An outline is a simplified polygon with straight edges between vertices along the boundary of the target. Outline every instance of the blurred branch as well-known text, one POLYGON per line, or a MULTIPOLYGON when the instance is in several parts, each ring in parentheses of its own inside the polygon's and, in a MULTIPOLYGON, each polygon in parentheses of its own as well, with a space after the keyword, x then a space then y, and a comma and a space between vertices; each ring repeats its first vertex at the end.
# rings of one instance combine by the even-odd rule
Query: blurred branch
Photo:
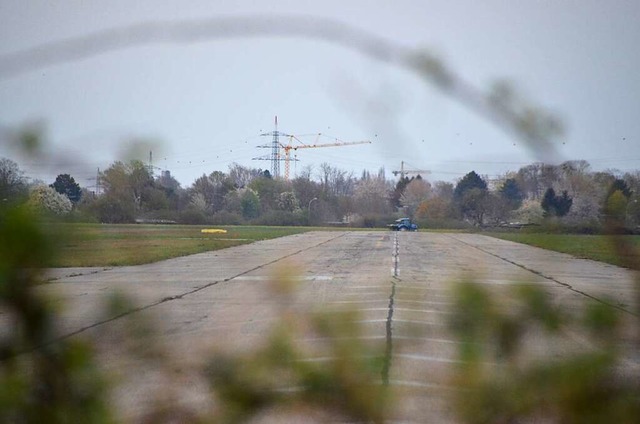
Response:
POLYGON ((269 17, 246 15, 231 17, 219 17, 194 20, 149 22, 99 31, 86 35, 49 43, 16 52, 0 55, 0 81, 45 67, 79 60, 105 53, 132 47, 153 44, 187 44, 219 39, 265 37, 293 37, 322 40, 353 50, 371 58, 410 70, 471 110, 527 143, 541 161, 555 156, 555 149, 551 141, 563 131, 561 123, 545 110, 522 103, 506 102, 494 92, 487 95, 464 80, 450 69, 438 58, 426 51, 407 47, 395 42, 331 19, 291 15, 273 15, 269 17))

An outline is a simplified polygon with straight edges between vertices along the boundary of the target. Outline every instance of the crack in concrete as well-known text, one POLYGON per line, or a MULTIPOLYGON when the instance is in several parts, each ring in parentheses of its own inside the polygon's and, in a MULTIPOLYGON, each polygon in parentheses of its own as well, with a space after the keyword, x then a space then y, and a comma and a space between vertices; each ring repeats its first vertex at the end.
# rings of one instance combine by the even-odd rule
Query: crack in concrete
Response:
POLYGON ((390 370, 393 352, 393 321, 396 286, 396 277, 391 282, 392 289, 389 298, 388 312, 386 322, 386 339, 385 354, 383 362, 382 375, 382 381, 385 386, 389 386, 389 372, 390 370))
POLYGON ((393 250, 392 254, 393 260, 393 277, 397 278, 399 274, 399 250, 398 233, 396 232, 394 237, 393 244, 393 250))
POLYGON ((382 381, 385 386, 389 386, 389 375, 393 352, 393 321, 396 287, 396 281, 400 281, 398 277, 399 271, 399 250, 398 235, 396 232, 393 241, 393 252, 392 254, 394 266, 393 271, 393 278, 391 281, 391 293, 389 297, 388 312, 385 327, 385 353, 383 361, 383 365, 381 373, 382 377, 382 381))
POLYGON ((111 270, 114 268, 110 267, 104 267, 101 269, 95 270, 87 272, 78 272, 60 276, 47 278, 44 282, 47 283, 53 283, 57 281, 65 278, 69 278, 86 275, 92 275, 111 270))
POLYGON ((576 289, 570 284, 560 281, 553 277, 546 275, 541 271, 530 268, 525 265, 516 262, 484 249, 472 244, 463 241, 457 238, 448 235, 446 236, 463 244, 478 250, 484 253, 504 261, 555 283, 566 288, 575 293, 583 296, 600 303, 636 317, 640 317, 639 315, 617 305, 577 289, 576 289))

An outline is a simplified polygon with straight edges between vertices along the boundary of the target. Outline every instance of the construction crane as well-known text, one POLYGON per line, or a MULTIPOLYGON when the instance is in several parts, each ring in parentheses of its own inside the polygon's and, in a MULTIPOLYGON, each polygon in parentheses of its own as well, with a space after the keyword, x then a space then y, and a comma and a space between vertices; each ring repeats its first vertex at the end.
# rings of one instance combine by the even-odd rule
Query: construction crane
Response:
POLYGON ((314 144, 304 144, 296 136, 289 136, 289 144, 285 145, 281 144, 281 147, 284 152, 285 173, 284 177, 286 181, 289 179, 291 155, 291 150, 297 151, 299 149, 330 147, 347 146, 352 145, 369 144, 373 143, 370 141, 361 141, 347 142, 339 141, 332 143, 328 143, 318 144, 318 140, 323 134, 319 133, 314 144), (297 145, 292 144, 294 140, 298 141, 301 144, 297 145))
POLYGON ((406 175, 413 174, 422 174, 427 175, 431 173, 431 171, 427 170, 406 170, 405 167, 405 162, 401 160, 401 166, 399 171, 392 171, 393 175, 396 176, 399 174, 401 179, 403 179, 406 175))
POLYGON ((271 174, 273 178, 279 178, 280 174, 280 168, 279 163, 284 160, 285 166, 284 180, 288 180, 290 172, 290 161, 297 161, 297 158, 291 159, 291 150, 305 149, 310 148, 332 147, 365 144, 371 144, 371 141, 364 141, 344 142, 337 139, 334 143, 319 144, 318 142, 323 133, 317 133, 315 144, 306 144, 299 140, 299 138, 293 135, 278 131, 277 115, 274 120, 275 124, 275 131, 261 134, 261 136, 273 136, 271 144, 256 146, 259 148, 271 148, 271 154, 253 158, 253 160, 267 160, 271 161, 271 174), (280 137, 286 137, 290 140, 287 145, 280 142, 280 137), (300 144, 294 144, 294 141, 298 142, 300 144))

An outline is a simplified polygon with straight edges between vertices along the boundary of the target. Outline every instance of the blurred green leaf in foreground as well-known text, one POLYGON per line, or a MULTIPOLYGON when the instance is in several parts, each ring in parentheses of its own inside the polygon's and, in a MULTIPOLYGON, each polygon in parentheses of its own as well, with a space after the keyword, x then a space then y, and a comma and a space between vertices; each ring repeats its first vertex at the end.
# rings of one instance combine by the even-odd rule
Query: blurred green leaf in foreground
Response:
POLYGON ((112 421, 110 412, 105 401, 105 381, 98 370, 90 344, 74 339, 56 340, 56 311, 52 310, 49 303, 34 289, 41 280, 41 264, 45 263, 52 253, 51 239, 46 235, 38 218, 27 206, 3 206, 0 214, 0 313, 0 422, 23 423, 107 423, 112 421))
POLYGON ((570 315, 561 305, 554 304, 550 296, 538 286, 522 284, 512 293, 493 293, 472 281, 466 281, 457 286, 455 312, 449 325, 461 342, 459 352, 460 364, 451 378, 458 389, 452 399, 460 420, 466 423, 550 422, 559 423, 637 423, 640 416, 640 386, 636 369, 627 369, 620 345, 623 328, 621 313, 607 304, 591 300, 577 316, 570 315))
POLYGON ((210 362, 208 373, 212 389, 221 402, 220 415, 216 418, 223 422, 244 422, 260 414, 278 411, 288 416, 308 416, 315 422, 338 421, 382 423, 388 419, 390 412, 391 389, 382 383, 381 374, 384 364, 384 347, 366 345, 361 336, 363 332, 356 313, 350 310, 310 312, 296 308, 293 300, 294 284, 290 272, 278 275, 274 280, 274 297, 280 301, 280 315, 276 325, 262 347, 245 355, 215 355, 210 362), (320 346, 313 348, 303 347, 298 341, 310 336, 323 341, 320 346), (322 354, 321 360, 315 360, 322 354))

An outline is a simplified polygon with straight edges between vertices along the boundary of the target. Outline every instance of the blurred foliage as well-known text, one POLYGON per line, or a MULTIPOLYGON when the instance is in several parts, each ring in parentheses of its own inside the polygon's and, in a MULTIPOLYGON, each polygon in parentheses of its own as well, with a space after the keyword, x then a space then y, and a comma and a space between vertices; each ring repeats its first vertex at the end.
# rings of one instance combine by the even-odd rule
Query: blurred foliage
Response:
POLYGON ((46 125, 42 119, 23 123, 17 130, 9 132, 9 136, 7 141, 10 146, 15 148, 19 151, 23 151, 32 156, 40 154, 45 143, 46 125))
MULTIPOLYGON (((313 313, 293 307, 294 281, 285 273, 274 279, 274 297, 280 300, 280 319, 263 347, 245 355, 213 355, 202 373, 207 376, 211 394, 221 403, 212 417, 160 403, 144 416, 148 422, 169 422, 173 419, 183 422, 244 422, 275 407, 284 407, 296 411, 314 410, 319 417, 343 417, 351 421, 382 423, 388 415, 390 390, 380 383, 385 349, 363 344, 357 316, 353 312, 313 313), (328 356, 326 360, 310 360, 310 353, 296 344, 305 335, 324 340, 316 353, 328 356)), ((91 342, 78 337, 64 338, 56 330, 59 314, 37 288, 42 278, 42 264, 50 261, 55 249, 51 231, 45 232, 38 217, 28 207, 4 207, 0 216, 0 314, 3 324, 0 343, 0 422, 23 423, 107 423, 113 421, 106 376, 102 375, 91 342)), ((109 298, 105 319, 126 318, 126 329, 117 344, 125 347, 126 354, 157 362, 168 371, 173 368, 159 344, 149 345, 155 330, 153 324, 129 315, 137 309, 128 298, 116 293, 109 298)))
POLYGON ((3 324, 0 336, 0 422, 23 423, 111 423, 111 415, 104 396, 106 384, 97 367, 91 345, 77 339, 56 340, 59 336, 56 332, 57 312, 35 288, 41 282, 41 264, 47 262, 53 251, 52 239, 44 230, 36 215, 28 207, 4 207, 0 212, 0 304, 0 318, 3 324))
POLYGON ((461 422, 471 423, 553 422, 558 423, 636 423, 640 414, 640 386, 634 370, 625 368, 619 345, 622 318, 617 310, 603 303, 592 301, 575 317, 564 306, 553 303, 548 293, 538 286, 521 283, 510 297, 502 298, 472 281, 467 281, 457 286, 455 312, 449 325, 461 342, 458 354, 460 362, 452 378, 459 390, 454 393, 453 402, 461 422), (569 347, 574 342, 567 342, 567 335, 578 332, 584 339, 579 350, 569 347))
MULTIPOLYGON (((462 421, 472 423, 553 422, 568 423, 637 422, 640 415, 640 393, 637 376, 623 366, 619 335, 629 317, 602 303, 592 302, 576 316, 552 302, 545 290, 525 283, 510 295, 490 291, 470 281, 460 285, 450 327, 460 340, 460 364, 452 378, 458 389, 452 401, 462 421), (579 351, 564 351, 566 335, 576 331, 588 340, 579 351)), ((384 357, 359 341, 360 328, 353 313, 311 313, 293 308, 291 279, 282 274, 275 279, 281 303, 281 317, 263 348, 241 355, 214 355, 206 370, 213 394, 221 401, 215 417, 175 416, 160 408, 147 421, 191 421, 244 422, 280 405, 301 411, 322 411, 326 421, 385 422, 389 412, 390 389, 380 383, 384 357), (308 352, 295 341, 310 333, 327 342, 321 349, 328 361, 310 361, 308 352)), ((111 422, 111 411, 106 402, 107 388, 90 345, 76 337, 60 339, 56 331, 57 313, 35 288, 41 278, 41 265, 50 261, 53 247, 36 216, 26 208, 0 204, 0 315, 3 325, 0 342, 0 422, 33 423, 111 422)), ((247 35, 262 36, 271 34, 313 37, 335 42, 376 59, 411 70, 465 106, 518 136, 541 159, 557 159, 552 141, 563 133, 563 125, 554 114, 531 104, 509 82, 497 82, 487 94, 466 83, 439 59, 427 52, 407 48, 336 22, 315 18, 295 19, 276 27, 261 17, 241 17, 169 23, 150 23, 114 29, 47 45, 45 55, 41 47, 5 55, 0 59, 0 78, 130 45, 172 40, 189 43, 196 39, 247 35)), ((101 181, 117 200, 101 206, 110 221, 129 221, 148 202, 154 209, 168 206, 152 190, 160 190, 140 162, 128 168, 122 163, 103 173, 101 181)), ((620 187, 608 194, 606 226, 610 234, 617 234, 630 208, 636 223, 637 202, 628 202, 631 192, 620 187)), ((640 269, 634 248, 623 237, 611 237, 612 243, 629 268, 640 269)), ((31 153, 39 150, 42 129, 34 125, 15 141, 31 153)), ((275 201, 278 191, 273 181, 263 177, 253 185, 264 204, 275 201)), ((354 180, 326 169, 324 187, 335 174, 334 196, 354 180)), ((112 309, 123 315, 133 308, 124 299, 114 297, 112 309)), ((566 179, 576 186, 582 172, 577 168, 563 167, 566 179)), ((17 188, 22 188, 21 176, 13 166, 8 168, 17 188)), ((327 199, 309 192, 302 203, 319 196, 318 210, 327 199)), ((537 183, 532 198, 538 198, 541 187, 537 183)), ((480 196, 467 202, 476 207, 480 196)), ((631 324, 640 329, 635 315, 631 324)), ((462 189, 453 197, 462 198, 462 189)))
MULTIPOLYGON (((623 318, 614 307, 592 301, 579 315, 573 316, 536 285, 519 284, 514 293, 492 292, 471 281, 459 285, 450 327, 460 340, 459 365, 451 379, 459 389, 452 400, 461 422, 478 423, 519 422, 524 419, 557 422, 636 422, 640 412, 640 386, 625 371, 619 344, 623 318), (580 350, 563 351, 563 340, 575 330, 588 339, 580 350)), ((384 367, 384 348, 363 343, 357 315, 353 311, 311 312, 296 306, 294 282, 290 274, 279 274, 273 279, 273 296, 278 302, 279 320, 261 348, 242 354, 214 354, 203 371, 217 406, 212 417, 160 404, 145 417, 149 423, 176 419, 182 422, 245 422, 271 414, 302 414, 320 421, 384 422, 390 417, 391 389, 381 383, 381 371, 384 367), (305 346, 299 341, 311 338, 322 341, 319 345, 305 346)), ((5 207, 0 216, 0 297, 3 321, 12 323, 2 335, 0 351, 0 420, 4 422, 29 423, 113 422, 106 380, 97 367, 96 354, 89 343, 76 337, 61 340, 56 332, 57 313, 36 289, 41 277, 40 265, 50 259, 54 245, 31 210, 25 207, 5 207)), ((130 342, 148 340, 153 326, 138 322, 128 326, 130 342)), ((111 297, 110 317, 124 315, 136 308, 125 297, 111 297)), ((144 353, 146 360, 166 361, 159 346, 144 345, 143 349, 133 350, 132 354, 144 353)))
POLYGON ((279 300, 279 319, 262 348, 244 355, 217 355, 212 358, 208 369, 212 390, 222 402, 222 406, 216 421, 228 423, 245 422, 263 412, 277 408, 293 413, 305 411, 305 415, 314 411, 320 422, 341 420, 378 423, 385 422, 390 412, 391 388, 380 383, 384 360, 384 346, 372 346, 364 343, 358 314, 351 310, 310 312, 296 307, 294 302, 295 284, 289 273, 282 273, 273 281, 274 297, 279 300), (300 346, 304 337, 322 341, 319 345, 311 348, 300 346))
POLYGON ((624 195, 623 190, 616 190, 610 195, 609 195, 605 204, 604 212, 608 217, 609 220, 615 220, 615 224, 617 227, 624 228, 625 221, 628 204, 628 197, 624 195))
MULTIPOLYGON (((636 359, 640 343, 640 276, 635 272, 635 300, 636 310, 617 309, 612 301, 590 299, 582 309, 574 310, 553 302, 550 294, 539 285, 520 284, 512 294, 494 293, 470 280, 457 286, 455 311, 449 325, 462 343, 458 353, 460 363, 452 378, 459 390, 453 398, 460 420, 469 423, 552 422, 563 423, 636 423, 640 414, 640 376, 636 367, 627 366, 636 359), (576 349, 575 339, 580 340, 576 349)), ((606 224, 610 242, 621 265, 636 271, 640 269, 638 250, 627 237, 615 236, 623 230, 624 222, 621 218, 625 197, 619 189, 611 194, 606 224)))

